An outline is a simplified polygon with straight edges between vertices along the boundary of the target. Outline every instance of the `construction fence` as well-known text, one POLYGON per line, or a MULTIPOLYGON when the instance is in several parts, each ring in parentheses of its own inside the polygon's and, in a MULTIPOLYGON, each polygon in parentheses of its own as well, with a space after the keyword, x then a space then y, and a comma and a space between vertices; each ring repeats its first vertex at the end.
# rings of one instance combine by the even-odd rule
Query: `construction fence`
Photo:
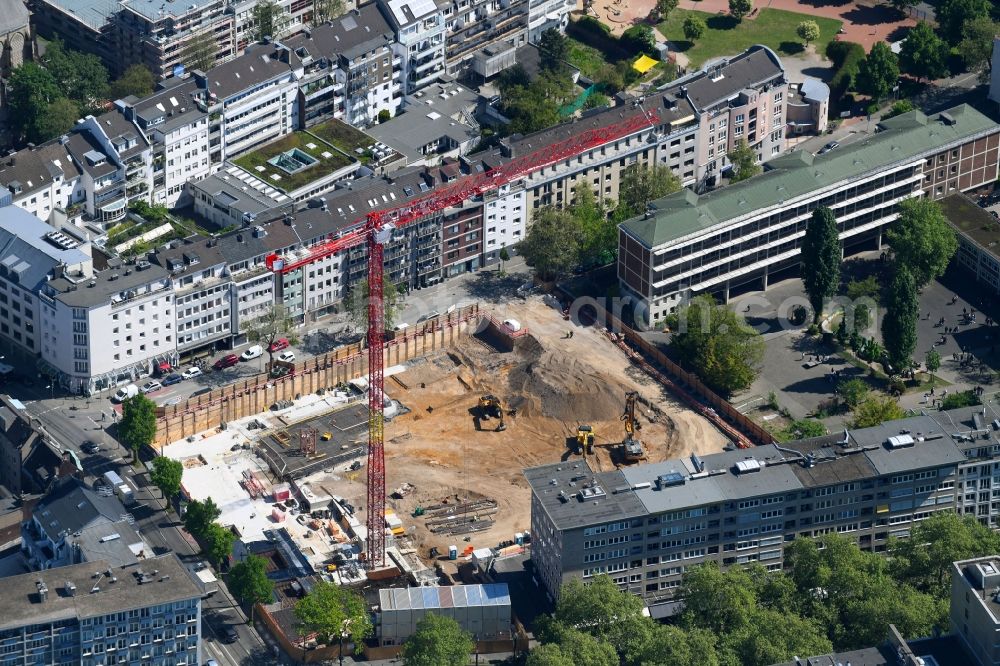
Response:
MULTIPOLYGON (((158 447, 219 427, 224 423, 267 411, 276 401, 297 399, 303 395, 329 389, 368 374, 368 352, 363 344, 357 343, 293 364, 289 374, 276 378, 262 374, 222 387, 175 405, 157 407, 157 428, 153 446, 158 447)), ((396 332, 385 344, 385 367, 392 366, 454 344, 459 337, 473 332, 482 324, 479 304, 473 304, 408 328, 405 333, 396 332)))
MULTIPOLYGON (((683 369, 639 333, 620 320, 595 301, 583 307, 593 309, 597 325, 601 324, 654 365, 666 375, 668 380, 676 381, 676 385, 665 383, 666 387, 683 400, 690 402, 693 393, 710 410, 698 410, 713 422, 726 434, 734 438, 737 445, 741 444, 741 439, 760 445, 774 443, 773 435, 751 419, 738 411, 731 403, 720 396, 702 382, 698 376, 683 369)), ((567 297, 572 298, 570 293, 562 291, 567 297)))

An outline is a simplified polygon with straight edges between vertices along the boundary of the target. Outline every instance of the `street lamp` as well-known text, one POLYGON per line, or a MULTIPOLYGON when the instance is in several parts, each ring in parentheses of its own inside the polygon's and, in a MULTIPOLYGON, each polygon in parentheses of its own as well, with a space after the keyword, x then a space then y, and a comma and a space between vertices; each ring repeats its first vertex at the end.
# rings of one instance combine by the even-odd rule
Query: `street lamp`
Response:
POLYGON ((352 621, 352 618, 345 618, 342 622, 341 630, 339 638, 339 662, 340 666, 343 666, 343 643, 345 638, 349 635, 348 632, 349 627, 352 621))

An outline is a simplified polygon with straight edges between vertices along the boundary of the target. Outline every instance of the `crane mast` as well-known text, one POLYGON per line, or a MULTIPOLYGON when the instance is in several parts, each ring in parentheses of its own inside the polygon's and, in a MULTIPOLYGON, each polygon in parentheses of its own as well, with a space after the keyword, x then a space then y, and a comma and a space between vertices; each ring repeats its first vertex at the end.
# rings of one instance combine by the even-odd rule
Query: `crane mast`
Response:
POLYGON ((602 126, 571 133, 569 137, 507 162, 489 171, 466 176, 397 207, 371 212, 350 232, 310 248, 308 253, 288 261, 274 253, 266 258, 267 266, 275 272, 286 273, 363 243, 367 245, 369 294, 367 339, 368 349, 368 425, 367 516, 366 525, 368 533, 366 564, 371 569, 384 567, 386 542, 384 521, 385 505, 384 416, 384 362, 385 330, 383 250, 394 230, 505 185, 541 169, 554 165, 645 129, 656 128, 659 120, 657 111, 644 109, 640 100, 621 113, 621 120, 602 126))

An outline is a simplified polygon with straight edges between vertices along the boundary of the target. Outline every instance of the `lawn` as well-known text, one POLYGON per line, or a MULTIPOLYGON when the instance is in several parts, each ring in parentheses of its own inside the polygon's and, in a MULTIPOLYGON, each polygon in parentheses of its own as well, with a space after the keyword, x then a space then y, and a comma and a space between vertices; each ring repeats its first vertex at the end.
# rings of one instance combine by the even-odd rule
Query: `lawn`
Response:
POLYGON ((269 184, 286 192, 290 192, 330 174, 350 164, 352 159, 336 148, 305 132, 298 131, 237 158, 232 162, 269 184), (291 173, 267 162, 273 157, 297 148, 318 161, 305 168, 291 173))
POLYGON ((587 45, 571 37, 567 37, 568 53, 567 60, 581 71, 582 75, 593 80, 597 75, 600 70, 607 62, 601 52, 597 49, 587 45))
POLYGON ((659 29, 675 47, 690 58, 692 67, 699 67, 707 60, 723 56, 735 55, 755 44, 763 44, 784 55, 798 55, 804 50, 804 45, 796 33, 796 28, 803 20, 814 20, 820 28, 820 38, 815 43, 815 50, 823 55, 827 43, 835 38, 842 25, 842 21, 781 10, 765 8, 752 20, 748 19, 738 22, 730 16, 689 10, 675 9, 670 14, 668 20, 659 25, 659 29), (708 29, 703 36, 693 44, 685 39, 682 28, 685 18, 692 14, 700 17, 706 22, 708 29))
POLYGON ((361 131, 336 119, 310 128, 309 132, 350 155, 360 158, 361 154, 356 151, 364 151, 368 149, 375 143, 375 139, 361 131))

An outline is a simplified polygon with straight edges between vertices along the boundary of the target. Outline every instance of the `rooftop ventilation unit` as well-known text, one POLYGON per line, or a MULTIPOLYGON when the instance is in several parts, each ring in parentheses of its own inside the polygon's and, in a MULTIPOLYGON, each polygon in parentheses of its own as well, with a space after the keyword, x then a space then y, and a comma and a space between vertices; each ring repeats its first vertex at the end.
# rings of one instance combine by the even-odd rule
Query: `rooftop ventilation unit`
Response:
POLYGON ((705 468, 704 463, 700 457, 696 454, 691 454, 691 460, 696 472, 703 472, 705 468))
POLYGON ((886 442, 887 446, 891 449, 896 449, 914 446, 915 440, 910 434, 902 434, 900 435, 889 437, 886 442))
POLYGON ((672 469, 669 473, 658 476, 656 480, 656 490, 662 490, 671 487, 681 486, 685 484, 685 478, 686 477, 672 469))
POLYGON ((757 472, 761 471, 761 464, 753 458, 749 458, 737 462, 735 467, 738 474, 745 474, 757 472))
POLYGON ((74 249, 80 245, 77 241, 63 233, 58 231, 52 231, 45 234, 44 238, 49 242, 60 249, 65 250, 74 249))
POLYGON ((595 485, 591 487, 582 489, 579 493, 579 497, 581 501, 591 500, 606 497, 606 492, 599 486, 595 485))

